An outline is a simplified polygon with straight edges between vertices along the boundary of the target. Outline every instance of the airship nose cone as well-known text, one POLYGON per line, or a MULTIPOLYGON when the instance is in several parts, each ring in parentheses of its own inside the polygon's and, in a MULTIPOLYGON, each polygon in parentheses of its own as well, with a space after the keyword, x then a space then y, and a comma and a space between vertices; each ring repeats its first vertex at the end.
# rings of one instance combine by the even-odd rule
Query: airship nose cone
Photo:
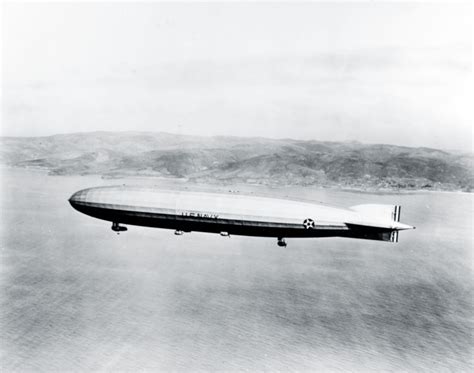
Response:
POLYGON ((77 209, 78 203, 78 202, 83 201, 84 201, 85 194, 84 196, 84 190, 81 190, 77 192, 73 193, 69 199, 69 202, 73 208, 77 209))
POLYGON ((76 196, 77 192, 73 194, 72 194, 70 198, 69 199, 68 198, 69 202, 73 203, 71 202, 75 202, 76 198, 76 196))
POLYGON ((71 206, 75 208, 77 204, 77 194, 80 192, 77 192, 72 195, 71 196, 68 201, 71 205, 71 206))

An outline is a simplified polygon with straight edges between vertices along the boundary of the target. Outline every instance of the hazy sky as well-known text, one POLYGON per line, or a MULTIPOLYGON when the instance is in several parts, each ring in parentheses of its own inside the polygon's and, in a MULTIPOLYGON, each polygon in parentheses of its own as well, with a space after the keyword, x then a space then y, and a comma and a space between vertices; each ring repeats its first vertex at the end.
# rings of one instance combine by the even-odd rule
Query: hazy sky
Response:
POLYGON ((100 130, 151 130, 190 134, 282 137, 325 140, 352 140, 467 150, 472 149, 472 6, 468 3, 265 3, 94 3, 2 4, 2 134, 14 136, 48 135, 58 133, 100 130))

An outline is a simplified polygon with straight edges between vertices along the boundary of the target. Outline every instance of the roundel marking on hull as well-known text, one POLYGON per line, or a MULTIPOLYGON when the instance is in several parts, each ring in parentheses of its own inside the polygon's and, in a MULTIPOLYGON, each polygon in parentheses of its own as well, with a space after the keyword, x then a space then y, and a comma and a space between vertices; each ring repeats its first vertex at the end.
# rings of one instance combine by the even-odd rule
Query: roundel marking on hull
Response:
POLYGON ((303 225, 305 229, 314 229, 315 227, 315 223, 313 219, 308 218, 304 220, 303 225))

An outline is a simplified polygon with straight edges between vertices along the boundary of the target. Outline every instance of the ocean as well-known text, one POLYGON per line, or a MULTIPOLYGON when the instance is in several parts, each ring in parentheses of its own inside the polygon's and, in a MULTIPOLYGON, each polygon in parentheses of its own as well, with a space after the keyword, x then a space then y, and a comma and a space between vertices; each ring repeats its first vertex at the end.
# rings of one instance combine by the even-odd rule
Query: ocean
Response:
POLYGON ((154 184, 166 188, 206 189, 296 198, 343 206, 370 203, 402 204, 401 222, 416 226, 416 230, 401 232, 399 244, 337 238, 309 239, 288 239, 288 248, 277 247, 275 239, 190 233, 176 238, 173 231, 129 226, 129 231, 118 235, 110 229, 110 223, 85 216, 74 210, 67 200, 73 192, 86 187, 122 183, 152 183, 145 179, 106 180, 96 176, 47 176, 42 171, 1 169, 0 196, 0 299, 1 371, 95 371, 140 370, 209 371, 302 370, 473 371, 473 310, 474 302, 472 238, 473 195, 462 193, 369 193, 328 190, 308 187, 274 188, 254 186, 208 186, 187 184, 183 181, 153 180, 154 184))

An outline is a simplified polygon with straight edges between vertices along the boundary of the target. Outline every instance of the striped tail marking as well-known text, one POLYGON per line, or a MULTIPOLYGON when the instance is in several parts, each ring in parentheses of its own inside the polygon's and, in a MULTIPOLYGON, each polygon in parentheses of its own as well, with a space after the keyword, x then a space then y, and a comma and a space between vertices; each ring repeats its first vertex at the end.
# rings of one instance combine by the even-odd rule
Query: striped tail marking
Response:
MULTIPOLYGON (((395 205, 394 208, 392 215, 392 220, 396 222, 400 222, 401 206, 399 205, 395 205)), ((390 242, 398 243, 399 231, 397 230, 392 230, 390 234, 390 242)))
POLYGON ((396 222, 400 222, 401 208, 401 206, 399 205, 395 205, 394 208, 394 210, 392 214, 392 220, 396 222))

